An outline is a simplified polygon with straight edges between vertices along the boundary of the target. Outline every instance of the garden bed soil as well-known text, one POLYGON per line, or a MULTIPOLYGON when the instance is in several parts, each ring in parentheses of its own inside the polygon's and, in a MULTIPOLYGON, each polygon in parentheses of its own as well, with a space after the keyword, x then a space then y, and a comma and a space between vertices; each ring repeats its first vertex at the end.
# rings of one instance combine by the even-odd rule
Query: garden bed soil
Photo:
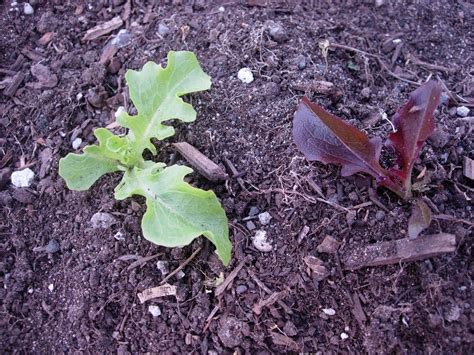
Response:
POLYGON ((456 115, 457 103, 445 97, 435 116, 438 130, 422 150, 414 171, 430 176, 414 194, 428 201, 434 214, 450 216, 451 220, 435 219, 424 234, 449 233, 456 235, 456 252, 419 261, 347 271, 341 261, 354 248, 378 242, 405 239, 412 205, 384 189, 373 190, 371 178, 360 174, 342 179, 338 166, 307 162, 291 141, 292 113, 303 94, 374 136, 386 137, 391 128, 383 113, 391 117, 416 86, 428 78, 441 79, 456 100, 473 100, 472 39, 467 37, 473 20, 473 6, 463 1, 400 3, 384 1, 351 1, 342 6, 330 1, 314 1, 312 6, 260 0, 235 3, 193 2, 101 1, 33 1, 34 15, 24 15, 21 3, 17 12, 8 1, 0 4, 0 81, 13 78, 19 85, 0 95, 0 271, 2 278, 1 353, 90 352, 242 353, 323 352, 469 353, 473 344, 472 249, 472 182, 462 174, 463 158, 473 156, 472 127, 456 115), (168 50, 192 50, 213 82, 212 90, 187 97, 199 113, 195 124, 177 124, 177 136, 159 144, 158 160, 186 164, 169 143, 186 140, 224 168, 232 177, 224 184, 211 183, 195 172, 190 181, 197 187, 214 190, 227 212, 234 249, 232 263, 224 269, 207 240, 200 238, 185 248, 167 249, 153 245, 141 237, 140 222, 144 209, 143 198, 115 201, 112 194, 120 175, 103 176, 88 192, 70 192, 58 174, 58 160, 73 150, 70 143, 79 136, 85 144, 94 142, 93 129, 113 123, 116 108, 131 105, 124 82, 125 69, 138 69, 149 59, 165 65, 168 50), (200 247, 199 253, 168 283, 177 286, 177 295, 140 303, 136 293, 160 284, 164 277, 156 264, 164 260, 173 271, 200 247), (123 25, 97 39, 83 40, 86 30, 120 15, 123 25), (35 182, 28 188, 16 188, 10 184, 9 173, 27 166, 35 172, 35 182), (132 36, 108 61, 100 59, 107 43, 122 28, 132 36), (106 229, 93 229, 89 220, 97 211, 114 215, 116 223, 106 229), (258 230, 265 230, 273 251, 264 253, 256 249, 251 238, 258 230), (320 253, 317 248, 327 235, 340 242, 337 254, 320 253), (328 273, 325 278, 311 271, 306 262, 311 255, 322 260, 328 273), (361 51, 331 47, 325 59, 318 42, 326 39, 361 51), (241 83, 236 72, 248 66, 256 79, 250 84, 241 83), (216 295, 215 283, 238 269, 225 291, 216 295), (268 212, 273 217, 268 225, 262 225, 254 213, 268 212), (322 92, 313 83, 323 80, 334 84, 333 90, 322 92), (148 311, 150 305, 158 306, 162 314, 155 317, 148 311), (238 178, 229 170, 228 161, 239 171, 238 178), (147 256, 155 256, 137 266, 133 262, 147 256), (384 70, 376 58, 365 53, 376 55, 388 66, 384 70))

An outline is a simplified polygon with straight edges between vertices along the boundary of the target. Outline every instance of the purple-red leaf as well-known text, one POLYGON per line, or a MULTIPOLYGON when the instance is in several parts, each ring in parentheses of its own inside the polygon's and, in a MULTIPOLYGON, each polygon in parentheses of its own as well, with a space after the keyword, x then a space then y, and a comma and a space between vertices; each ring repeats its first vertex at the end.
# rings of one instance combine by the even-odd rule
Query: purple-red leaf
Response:
POLYGON ((391 134, 386 144, 393 147, 398 157, 397 165, 387 170, 381 167, 379 163, 379 158, 382 145, 379 137, 369 139, 366 134, 334 115, 327 112, 320 106, 311 102, 305 96, 301 101, 295 114, 293 124, 293 135, 294 141, 301 152, 311 161, 316 160, 325 163, 333 163, 342 165, 341 175, 346 176, 359 172, 365 172, 375 177, 379 185, 387 187, 405 199, 411 197, 411 173, 422 146, 435 128, 433 114, 440 100, 441 85, 433 80, 421 86, 411 94, 407 103, 398 111, 393 120, 394 125, 397 131, 391 134))
POLYGON ((305 156, 308 160, 312 161, 316 160, 325 163, 333 163, 342 165, 341 175, 348 176, 358 172, 365 172, 373 176, 380 182, 385 179, 386 171, 379 165, 379 158, 382 145, 380 138, 369 139, 366 134, 336 116, 329 113, 317 104, 311 102, 305 96, 300 103, 294 116, 293 127, 293 135, 294 141, 299 149, 305 156))
POLYGON ((433 114, 440 101, 441 89, 441 85, 437 82, 433 81, 429 81, 412 92, 408 101, 396 114, 393 119, 393 123, 397 131, 390 134, 386 143, 386 145, 393 147, 398 157, 398 163, 402 168, 391 168, 390 173, 398 178, 403 182, 405 194, 410 194, 411 186, 411 173, 414 164, 424 143, 433 132, 435 128, 435 123, 433 118, 433 114))

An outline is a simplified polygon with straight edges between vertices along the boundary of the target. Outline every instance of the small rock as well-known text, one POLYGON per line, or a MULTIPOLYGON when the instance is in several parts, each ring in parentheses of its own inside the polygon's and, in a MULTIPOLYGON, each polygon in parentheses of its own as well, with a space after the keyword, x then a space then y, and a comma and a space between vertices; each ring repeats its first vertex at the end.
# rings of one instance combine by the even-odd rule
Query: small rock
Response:
POLYGON ((91 221, 92 227, 93 229, 97 229, 101 228, 106 229, 116 223, 116 219, 111 214, 102 212, 96 212, 92 217, 90 221, 91 221))
POLYGON ((34 14, 34 10, 32 6, 28 3, 24 3, 24 14, 27 15, 32 15, 34 14))
POLYGON ((245 293, 248 289, 248 287, 244 285, 240 285, 236 287, 236 292, 237 294, 241 294, 245 293))
POLYGON ((334 309, 330 308, 324 308, 323 310, 322 308, 323 313, 329 316, 333 316, 337 313, 336 312, 334 309))
POLYGON ((11 175, 11 179, 12 183, 15 187, 29 187, 33 181, 34 179, 34 173, 31 169, 27 168, 22 170, 13 172, 11 175))
POLYGON ((223 316, 219 321, 217 330, 217 334, 223 345, 228 348, 235 348, 241 345, 245 337, 250 333, 250 329, 248 324, 244 322, 233 317, 227 316, 223 316))
POLYGON ((457 107, 456 112, 458 116, 463 117, 467 117, 470 111, 466 106, 459 106, 461 107, 457 107))
POLYGON ((244 83, 248 84, 254 81, 254 77, 252 71, 248 68, 241 68, 238 73, 238 79, 242 81, 244 83))
POLYGON ((256 236, 252 237, 253 244, 257 250, 258 250, 262 252, 269 252, 273 249, 271 244, 267 241, 266 236, 267 232, 262 230, 258 230, 255 235, 256 236))
POLYGON ((364 99, 369 99, 371 95, 371 91, 370 88, 366 87, 362 89, 361 93, 362 97, 366 98, 364 99))
POLYGON ((49 284, 48 287, 49 291, 52 292, 53 292, 54 288, 54 284, 49 284))
POLYGON ((256 229, 256 228, 255 224, 251 221, 247 221, 246 224, 247 229, 250 231, 252 231, 256 229))
POLYGON ((119 241, 123 241, 125 240, 124 233, 121 231, 117 231, 114 236, 115 239, 119 241))
POLYGON ((268 32, 271 38, 275 41, 279 43, 286 41, 287 37, 286 31, 285 30, 281 24, 273 21, 268 21, 267 20, 266 25, 268 29, 268 32))
POLYGON ((155 318, 161 315, 161 311, 159 307, 160 306, 154 305, 150 305, 148 308, 149 313, 151 313, 154 318, 155 318))
POLYGON ((118 33, 111 41, 111 45, 115 45, 118 48, 122 48, 128 44, 129 44, 132 39, 132 35, 125 29, 121 29, 118 33))
POLYGON ((267 225, 269 224, 272 217, 268 212, 263 212, 258 215, 259 222, 263 225, 267 225))
POLYGON ((178 280, 183 278, 186 274, 181 270, 177 272, 175 276, 178 280))
POLYGON ((165 275, 169 273, 169 270, 168 263, 169 262, 160 260, 156 262, 156 265, 158 269, 161 273, 163 275, 165 275))
POLYGON ((53 254, 59 251, 60 249, 60 245, 58 241, 52 238, 44 248, 44 250, 46 253, 53 254))
POLYGON ((317 251, 321 253, 327 253, 332 254, 336 253, 337 250, 340 244, 337 240, 332 237, 328 235, 324 239, 317 247, 317 251))
POLYGON ((159 23, 158 29, 158 33, 162 36, 163 36, 169 33, 170 32, 170 28, 166 25, 163 23, 159 23))
POLYGON ((74 139, 72 143, 72 148, 76 150, 77 149, 79 148, 82 143, 82 139, 78 137, 74 139))
POLYGON ((298 55, 296 59, 296 63, 298 67, 299 70, 304 70, 306 67, 306 57, 303 55, 298 55))
POLYGON ((380 210, 378 210, 375 215, 376 220, 379 221, 383 221, 385 218, 386 213, 384 211, 380 210))
POLYGON ((267 84, 264 89, 265 91, 265 95, 270 98, 274 98, 277 97, 280 93, 280 87, 277 83, 271 82, 267 84))
POLYGON ((340 338, 343 340, 345 340, 349 338, 349 335, 347 333, 343 332, 340 334, 340 338))
POLYGON ((447 106, 449 102, 449 96, 445 93, 443 92, 440 97, 440 100, 441 104, 447 106))
POLYGON ((259 213, 259 209, 257 207, 253 206, 252 206, 249 211, 249 215, 247 216, 252 217, 253 217, 257 215, 259 213))

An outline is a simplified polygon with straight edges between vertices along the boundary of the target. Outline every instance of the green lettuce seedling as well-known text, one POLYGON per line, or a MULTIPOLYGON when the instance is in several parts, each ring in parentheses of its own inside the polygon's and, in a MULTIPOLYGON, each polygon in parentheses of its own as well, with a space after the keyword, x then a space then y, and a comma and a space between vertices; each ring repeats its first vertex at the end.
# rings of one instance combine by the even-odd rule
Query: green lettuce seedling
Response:
POLYGON ((231 255, 231 244, 229 239, 227 217, 214 192, 195 188, 184 181, 184 177, 193 171, 189 167, 174 165, 168 167, 163 163, 144 160, 143 153, 146 149, 156 156, 157 151, 150 139, 162 140, 175 134, 174 128, 162 123, 173 118, 192 123, 196 118, 196 112, 190 104, 184 102, 179 96, 209 89, 211 85, 210 77, 203 71, 193 53, 184 51, 176 52, 170 51, 168 55, 168 63, 166 69, 152 62, 146 63, 141 71, 128 70, 125 76, 129 89, 130 97, 138 112, 135 117, 119 110, 116 115, 118 124, 128 129, 126 136, 118 136, 104 128, 96 129, 94 133, 98 140, 99 145, 85 146, 83 154, 69 154, 59 162, 59 173, 70 189, 80 191, 89 189, 98 178, 107 173, 119 171, 123 172, 122 180, 115 189, 115 199, 122 200, 133 195, 140 195, 146 198, 147 209, 142 220, 142 228, 144 237, 155 244, 168 247, 180 247, 188 244, 201 235, 205 236, 215 245, 217 255, 226 266, 229 262, 231 255))

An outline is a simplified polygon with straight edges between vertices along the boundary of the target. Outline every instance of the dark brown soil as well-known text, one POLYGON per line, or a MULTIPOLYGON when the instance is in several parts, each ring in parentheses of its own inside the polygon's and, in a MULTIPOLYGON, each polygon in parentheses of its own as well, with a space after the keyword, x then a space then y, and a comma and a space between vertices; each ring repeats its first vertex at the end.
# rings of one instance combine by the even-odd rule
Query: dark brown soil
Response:
POLYGON ((89 2, 35 0, 33 16, 25 16, 22 11, 11 11, 10 0, 0 4, 0 82, 20 73, 25 76, 14 96, 0 95, 0 271, 2 279, 1 353, 91 352, 248 353, 316 352, 329 353, 472 353, 474 321, 472 287, 473 266, 471 233, 473 185, 462 173, 463 157, 473 157, 472 126, 456 116, 456 103, 451 100, 440 106, 436 118, 439 131, 425 145, 415 168, 416 176, 425 168, 431 179, 417 195, 430 201, 434 214, 452 216, 452 221, 435 219, 426 233, 455 233, 459 244, 456 252, 422 261, 348 271, 342 269, 339 257, 356 246, 404 238, 412 205, 381 188, 374 195, 387 212, 370 199, 371 181, 367 176, 340 177, 338 167, 306 162, 291 141, 291 121, 297 102, 303 94, 374 135, 384 136, 391 130, 388 122, 381 119, 380 110, 391 116, 416 86, 407 82, 440 77, 457 100, 473 100, 472 5, 462 1, 424 2, 375 5, 375 1, 352 1, 340 6, 331 1, 314 1, 313 6, 257 1, 218 5, 200 1, 161 5, 146 1, 105 0, 89 2), (89 192, 69 192, 57 172, 59 158, 72 151, 71 142, 76 136, 93 143, 92 129, 112 123, 117 106, 128 104, 123 74, 127 68, 140 68, 148 59, 163 63, 169 50, 193 50, 213 80, 212 90, 191 97, 199 116, 194 124, 180 124, 177 136, 163 144, 158 160, 180 162, 169 143, 178 140, 188 141, 224 167, 226 157, 242 174, 241 185, 235 177, 225 185, 214 185, 195 173, 192 183, 202 188, 215 190, 228 214, 234 248, 232 264, 226 269, 219 263, 210 244, 201 238, 185 248, 172 250, 152 245, 139 235, 144 202, 138 198, 115 202, 112 192, 120 176, 104 176, 89 192), (119 50, 110 64, 99 64, 102 50, 115 32, 91 41, 82 41, 85 31, 118 15, 123 17, 133 41, 119 50), (136 293, 159 284, 164 277, 155 265, 158 260, 168 261, 170 271, 177 267, 199 247, 203 248, 184 270, 185 276, 168 281, 178 287, 178 295, 140 304, 136 293), (269 212, 273 218, 265 227, 254 217, 255 228, 265 230, 274 250, 264 254, 253 247, 247 216, 256 209, 269 212), (373 57, 340 48, 328 50, 327 66, 318 44, 323 39, 379 55, 398 78, 383 69, 373 57), (13 188, 8 174, 26 165, 35 172, 35 181, 30 188, 13 188), (245 263, 229 288, 218 297, 211 283, 223 273, 225 278, 239 263, 245 263), (330 274, 323 281, 309 271, 303 259, 309 255, 322 259, 330 274), (99 211, 114 215, 118 223, 107 229, 91 229, 90 216, 99 211), (320 187, 326 199, 347 208, 370 201, 350 214, 314 199, 319 197, 308 182, 310 177, 320 187), (319 253, 316 248, 328 234, 340 242, 338 255, 319 253), (264 307, 258 316, 251 307, 279 291, 283 301, 264 307), (311 88, 315 80, 331 81, 338 90, 320 95, 311 88), (251 67, 256 80, 246 85, 236 78, 239 68, 251 67), (39 81, 32 75, 31 68, 39 63, 51 71, 39 81), (128 266, 138 258, 158 254, 156 258, 130 270, 128 266), (282 26, 282 32, 269 36, 269 19, 282 26), (159 306, 162 314, 155 318, 147 311, 150 304, 159 306), (46 32, 54 32, 51 42, 40 45, 39 40, 46 32), (40 251, 53 240, 59 243, 59 250, 40 251), (158 32, 161 23, 170 30, 161 37, 158 32), (305 225, 310 233, 298 238, 305 225), (414 57, 433 66, 421 64, 414 57))

